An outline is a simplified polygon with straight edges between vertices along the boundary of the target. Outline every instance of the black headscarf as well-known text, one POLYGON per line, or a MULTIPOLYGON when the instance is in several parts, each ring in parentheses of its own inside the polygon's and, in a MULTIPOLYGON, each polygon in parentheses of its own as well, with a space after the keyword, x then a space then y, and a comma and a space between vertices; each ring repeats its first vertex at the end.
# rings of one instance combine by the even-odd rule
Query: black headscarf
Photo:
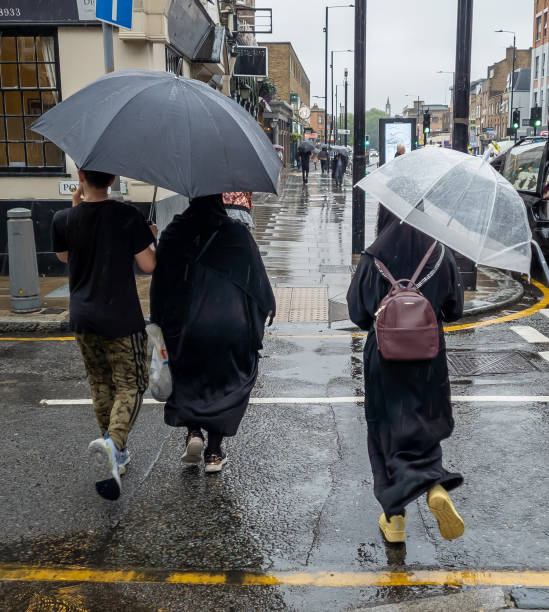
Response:
POLYGON ((276 309, 274 297, 257 245, 249 231, 244 225, 230 218, 227 214, 221 193, 192 199, 189 208, 182 214, 175 216, 173 220, 162 233, 158 246, 159 256, 179 263, 183 261, 198 262, 215 270, 231 281, 256 301, 266 316, 274 317, 276 309))

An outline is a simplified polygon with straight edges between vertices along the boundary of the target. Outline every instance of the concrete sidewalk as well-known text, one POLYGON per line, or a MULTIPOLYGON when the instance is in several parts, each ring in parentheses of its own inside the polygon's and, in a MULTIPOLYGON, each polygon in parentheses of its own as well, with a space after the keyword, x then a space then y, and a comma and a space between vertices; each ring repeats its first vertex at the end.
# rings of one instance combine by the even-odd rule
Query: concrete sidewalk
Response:
MULTIPOLYGON (((351 264, 351 227, 352 197, 351 178, 346 175, 343 188, 336 189, 331 179, 317 171, 311 172, 308 184, 303 185, 300 173, 289 171, 281 176, 278 196, 270 194, 256 194, 253 212, 255 226, 254 235, 274 289, 278 307, 277 322, 332 322, 348 320, 345 297, 353 272, 351 264)), ((10 310, 9 281, 8 277, 0 277, 0 332, 62 331, 68 328, 68 282, 66 278, 52 277, 40 278, 42 307, 40 312, 24 315, 14 315, 10 310)), ((503 273, 493 269, 479 268, 477 292, 466 292, 466 315, 476 315, 500 309, 519 300, 523 294, 523 285, 503 273)), ((377 203, 367 198, 366 213, 366 243, 373 241, 377 210, 377 203)), ((145 316, 149 316, 149 296, 150 276, 137 276, 138 290, 145 316)))

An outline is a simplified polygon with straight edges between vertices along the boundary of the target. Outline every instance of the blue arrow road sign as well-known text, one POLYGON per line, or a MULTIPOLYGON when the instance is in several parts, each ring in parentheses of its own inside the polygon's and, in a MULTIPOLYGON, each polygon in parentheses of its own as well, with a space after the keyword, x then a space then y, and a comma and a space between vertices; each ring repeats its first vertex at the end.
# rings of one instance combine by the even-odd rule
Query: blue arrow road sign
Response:
POLYGON ((96 0, 96 18, 99 20, 128 29, 132 29, 133 0, 96 0))

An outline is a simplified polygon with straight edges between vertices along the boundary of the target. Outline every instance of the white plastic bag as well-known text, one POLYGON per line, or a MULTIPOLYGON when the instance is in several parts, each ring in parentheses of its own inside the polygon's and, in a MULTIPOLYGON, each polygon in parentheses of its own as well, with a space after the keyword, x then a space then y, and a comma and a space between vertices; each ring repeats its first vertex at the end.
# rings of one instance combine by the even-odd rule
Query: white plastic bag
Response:
POLYGON ((161 328, 155 324, 149 324, 146 328, 147 334, 153 348, 150 370, 150 380, 149 385, 153 398, 164 403, 168 399, 172 392, 172 380, 168 362, 168 356, 161 328))

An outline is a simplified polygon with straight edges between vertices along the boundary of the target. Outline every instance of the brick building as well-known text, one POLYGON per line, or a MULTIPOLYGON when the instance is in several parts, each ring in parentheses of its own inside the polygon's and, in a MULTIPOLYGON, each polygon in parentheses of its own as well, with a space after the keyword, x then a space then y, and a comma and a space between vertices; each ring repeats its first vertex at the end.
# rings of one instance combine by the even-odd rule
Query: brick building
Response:
POLYGON ((533 45, 531 51, 531 77, 530 100, 530 107, 540 106, 542 109, 542 128, 547 129, 548 122, 547 107, 549 103, 549 76, 547 63, 549 59, 549 43, 548 24, 549 0, 534 0, 533 31, 533 45))
POLYGON ((328 130, 325 129, 325 109, 321 108, 315 103, 311 109, 310 126, 313 130, 313 134, 317 134, 318 140, 321 142, 327 142, 326 139, 327 134, 329 134, 331 130, 331 117, 328 113, 328 130))

